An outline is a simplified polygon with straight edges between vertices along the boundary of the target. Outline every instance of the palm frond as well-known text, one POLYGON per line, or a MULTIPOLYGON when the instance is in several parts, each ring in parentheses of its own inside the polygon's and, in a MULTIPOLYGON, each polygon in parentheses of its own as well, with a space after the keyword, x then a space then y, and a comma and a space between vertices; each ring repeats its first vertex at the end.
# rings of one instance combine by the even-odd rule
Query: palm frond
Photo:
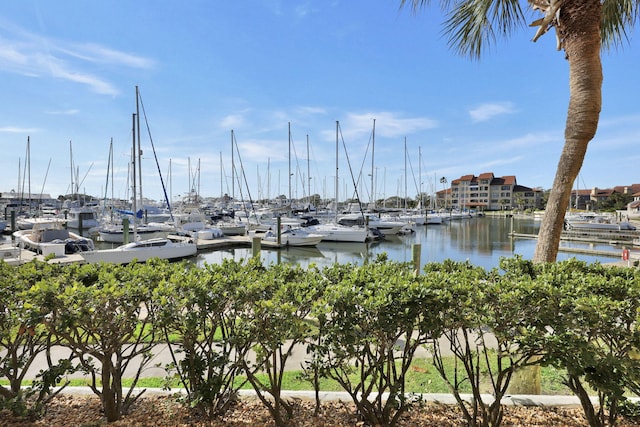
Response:
POLYGON ((602 0, 602 12, 601 31, 602 45, 603 49, 609 49, 621 46, 624 41, 629 42, 627 31, 637 24, 640 14, 640 0, 602 0))
MULTIPOLYGON (((446 16, 443 33, 448 37, 448 46, 463 56, 469 56, 475 59, 479 58, 485 47, 495 42, 498 37, 507 37, 517 28, 525 24, 524 15, 518 0, 440 0, 439 4, 441 9, 446 16)), ((417 12, 420 8, 429 6, 434 0, 400 0, 400 7, 411 6, 413 13, 417 12)))
POLYGON ((445 22, 444 32, 449 35, 449 46, 465 56, 469 56, 475 59, 479 58, 485 47, 494 43, 498 37, 506 37, 512 34, 515 29, 525 24, 525 18, 519 2, 515 0, 463 0, 454 2, 448 2, 451 7, 445 22))

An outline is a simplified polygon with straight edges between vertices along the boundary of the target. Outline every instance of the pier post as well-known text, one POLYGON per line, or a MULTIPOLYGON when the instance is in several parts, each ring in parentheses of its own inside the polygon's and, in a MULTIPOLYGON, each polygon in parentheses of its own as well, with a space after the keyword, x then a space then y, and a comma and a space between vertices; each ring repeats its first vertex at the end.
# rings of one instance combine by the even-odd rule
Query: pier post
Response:
POLYGON ((420 269, 421 249, 421 244, 413 244, 412 247, 412 260, 414 268, 414 273, 417 275, 421 274, 420 273, 420 269))
POLYGON ((123 229, 123 244, 128 244, 129 242, 129 219, 125 217, 125 218, 122 219, 123 229))
POLYGON ((281 225, 282 219, 281 221, 281 216, 277 216, 277 221, 276 219, 277 225, 277 246, 280 247, 281 245, 281 225))
POLYGON ((78 233, 81 237, 83 234, 83 218, 81 214, 80 214, 78 218, 78 233))
POLYGON ((261 246, 261 238, 259 237, 253 237, 252 240, 252 256, 255 258, 260 256, 261 246))
POLYGON ((15 241, 15 237, 13 233, 17 230, 16 223, 16 212, 17 211, 13 210, 11 212, 11 239, 15 241))

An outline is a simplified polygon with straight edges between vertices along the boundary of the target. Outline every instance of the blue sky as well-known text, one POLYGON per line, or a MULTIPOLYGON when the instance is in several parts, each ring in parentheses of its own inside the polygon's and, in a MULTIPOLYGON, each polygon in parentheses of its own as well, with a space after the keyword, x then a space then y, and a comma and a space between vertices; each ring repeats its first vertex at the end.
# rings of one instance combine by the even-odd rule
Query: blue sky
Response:
MULTIPOLYGON (((340 121, 339 177, 340 198, 354 196, 347 158, 355 176, 362 174, 361 199, 370 200, 371 140, 374 118, 376 125, 373 165, 375 198, 418 191, 442 190, 441 176, 450 181, 463 175, 493 172, 496 176, 515 175, 520 185, 550 189, 562 145, 568 98, 568 65, 551 32, 533 44, 534 28, 523 27, 507 39, 498 39, 478 62, 461 57, 447 47, 437 6, 415 15, 408 9, 398 10, 399 1, 379 0, 216 2, 206 0, 174 1, 121 1, 97 2, 26 0, 4 4, 0 20, 0 145, 0 191, 16 190, 25 180, 26 147, 29 136, 31 191, 55 196, 69 192, 73 164, 80 190, 100 197, 105 191, 110 139, 114 139, 114 197, 127 197, 127 169, 131 148, 131 116, 135 109, 135 85, 139 86, 158 161, 168 191, 174 199, 187 192, 193 182, 204 197, 234 192, 240 198, 239 183, 231 181, 231 133, 233 129, 244 172, 243 194, 258 198, 289 193, 289 123, 291 128, 292 197, 304 197, 310 181, 311 193, 334 197, 336 121, 340 121), (408 164, 405 183, 405 139, 408 164)), ((636 29, 625 48, 603 54, 603 106, 598 134, 591 144, 577 184, 578 188, 608 187, 638 183, 640 108, 638 101, 640 55, 636 29)), ((162 199, 160 179, 143 120, 143 196, 162 199)))

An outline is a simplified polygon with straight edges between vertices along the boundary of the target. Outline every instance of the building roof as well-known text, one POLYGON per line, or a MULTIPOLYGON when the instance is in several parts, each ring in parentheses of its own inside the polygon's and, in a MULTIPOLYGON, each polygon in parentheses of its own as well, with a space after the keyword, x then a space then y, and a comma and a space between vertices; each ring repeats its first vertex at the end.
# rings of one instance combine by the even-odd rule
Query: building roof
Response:
POLYGON ((531 188, 525 186, 519 185, 515 185, 513 189, 514 192, 525 192, 538 191, 540 190, 535 190, 531 188))
POLYGON ((497 177, 491 172, 486 172, 481 174, 477 177, 472 174, 462 176, 459 178, 452 180, 451 185, 457 185, 463 182, 477 183, 478 180, 483 179, 491 179, 490 185, 517 185, 516 177, 511 175, 509 176, 497 177))

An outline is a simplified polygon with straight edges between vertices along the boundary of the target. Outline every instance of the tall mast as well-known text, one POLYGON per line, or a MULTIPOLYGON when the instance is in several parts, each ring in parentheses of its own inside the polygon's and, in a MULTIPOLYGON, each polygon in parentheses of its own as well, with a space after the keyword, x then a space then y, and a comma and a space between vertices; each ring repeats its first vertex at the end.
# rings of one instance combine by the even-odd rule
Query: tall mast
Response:
POLYGON ((307 133, 306 137, 307 141, 307 171, 308 191, 307 193, 308 197, 308 204, 310 208, 311 202, 311 186, 310 165, 309 144, 309 136, 307 133))
POLYGON ((232 187, 232 193, 231 195, 233 200, 235 200, 235 174, 234 153, 234 132, 232 128, 231 133, 231 171, 232 177, 231 175, 232 187))
POLYGON ((339 180, 338 182, 339 176, 339 169, 338 156, 339 152, 338 148, 339 144, 339 121, 336 121, 336 161, 335 192, 335 220, 337 224, 338 208, 338 204, 339 180))
POLYGON ((406 212, 407 206, 407 198, 408 194, 407 187, 407 154, 406 139, 406 135, 404 139, 405 160, 405 165, 404 190, 404 208, 406 212))
POLYGON ((289 121, 288 124, 288 186, 289 204, 293 203, 292 202, 291 185, 291 178, 292 174, 291 169, 291 126, 289 121))
POLYGON ((74 169, 72 149, 72 143, 70 139, 69 143, 70 163, 70 186, 71 196, 73 200, 73 195, 75 191, 74 178, 74 169))
POLYGON ((372 144, 371 167, 371 202, 372 208, 375 208, 375 197, 374 193, 375 189, 374 184, 374 161, 375 139, 375 127, 376 119, 373 119, 373 123, 372 144))
POLYGON ((224 179, 223 172, 223 165, 222 152, 219 153, 220 165, 220 197, 223 198, 224 194, 224 190, 223 183, 224 179))
POLYGON ((136 152, 137 148, 136 143, 136 118, 137 114, 133 112, 132 119, 132 156, 131 160, 132 174, 132 191, 133 195, 132 199, 133 223, 134 237, 134 241, 138 240, 136 234, 137 232, 137 223, 136 219, 137 211, 137 196, 136 173, 136 152))
POLYGON ((418 166, 419 172, 419 190, 420 204, 421 210, 423 207, 423 199, 422 184, 421 165, 422 160, 421 151, 421 146, 419 146, 419 162, 418 166))
POLYGON ((28 179, 29 207, 29 213, 31 214, 32 205, 31 186, 31 181, 30 160, 30 138, 28 135, 27 144, 27 165, 28 179))
MULTIPOLYGON (((136 87, 136 122, 134 122, 134 132, 138 131, 137 132, 137 147, 138 169, 138 176, 139 188, 140 202, 143 203, 142 181, 141 158, 142 154, 140 132, 140 125, 139 102, 139 98, 140 98, 138 85, 136 87)), ((134 198, 136 196, 134 191, 134 198)), ((135 173, 134 175, 134 181, 135 179, 135 173)))

